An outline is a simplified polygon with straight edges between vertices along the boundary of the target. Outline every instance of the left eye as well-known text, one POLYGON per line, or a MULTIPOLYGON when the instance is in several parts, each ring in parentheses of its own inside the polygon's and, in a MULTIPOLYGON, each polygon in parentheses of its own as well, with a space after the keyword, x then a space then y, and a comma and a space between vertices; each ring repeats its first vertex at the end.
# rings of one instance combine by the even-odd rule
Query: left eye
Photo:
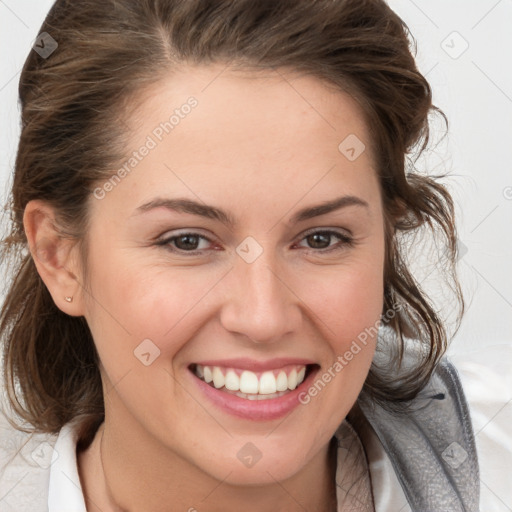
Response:
POLYGON ((306 240, 312 246, 308 249, 317 249, 321 252, 325 252, 333 250, 343 249, 344 246, 353 246, 353 239, 349 236, 340 232, 329 230, 320 230, 308 233, 302 240, 306 240), (339 243, 333 246, 330 243, 333 237, 338 239, 339 243))

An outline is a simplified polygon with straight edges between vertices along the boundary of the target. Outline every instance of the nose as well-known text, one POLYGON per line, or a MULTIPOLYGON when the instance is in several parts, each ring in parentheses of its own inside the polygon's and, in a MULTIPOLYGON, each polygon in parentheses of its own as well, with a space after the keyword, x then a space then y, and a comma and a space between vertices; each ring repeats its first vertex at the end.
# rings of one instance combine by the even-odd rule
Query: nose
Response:
POLYGON ((274 259, 266 255, 272 251, 264 251, 254 262, 248 263, 238 256, 235 261, 235 265, 224 285, 224 301, 221 312, 221 323, 225 329, 233 333, 244 335, 256 343, 273 343, 283 339, 287 335, 299 331, 302 317, 299 305, 300 301, 282 269, 277 269, 274 259))

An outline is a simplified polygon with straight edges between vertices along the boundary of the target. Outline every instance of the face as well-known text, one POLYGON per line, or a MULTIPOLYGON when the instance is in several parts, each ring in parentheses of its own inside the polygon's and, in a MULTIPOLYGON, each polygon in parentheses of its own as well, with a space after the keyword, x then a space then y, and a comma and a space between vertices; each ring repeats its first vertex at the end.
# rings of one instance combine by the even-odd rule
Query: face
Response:
POLYGON ((106 398, 106 414, 112 424, 149 441, 163 453, 177 457, 216 479, 240 483, 261 483, 289 478, 309 464, 326 446, 355 401, 365 381, 374 351, 375 339, 360 335, 378 323, 383 303, 384 229, 380 190, 370 151, 369 135, 358 106, 348 95, 333 90, 317 79, 283 72, 247 73, 213 66, 190 68, 155 85, 135 102, 139 107, 128 120, 130 130, 124 172, 113 169, 114 178, 98 184, 90 203, 89 276, 85 315, 100 355, 106 398))

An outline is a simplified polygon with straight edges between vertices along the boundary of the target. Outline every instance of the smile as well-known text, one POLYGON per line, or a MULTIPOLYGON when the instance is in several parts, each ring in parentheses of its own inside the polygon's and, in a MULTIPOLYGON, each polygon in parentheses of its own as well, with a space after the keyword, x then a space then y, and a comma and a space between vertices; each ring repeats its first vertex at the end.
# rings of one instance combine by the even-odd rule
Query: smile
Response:
POLYGON ((246 420, 255 421, 272 421, 283 417, 300 405, 299 396, 311 383, 321 366, 310 361, 294 359, 286 359, 269 361, 264 363, 259 363, 245 359, 230 360, 195 363, 189 366, 189 374, 201 394, 215 407, 219 410, 246 420))
POLYGON ((278 369, 261 372, 256 372, 235 368, 225 368, 218 366, 205 366, 197 364, 195 367, 195 375, 202 380, 211 386, 222 391, 234 394, 239 397, 251 400, 262 400, 276 398, 283 396, 288 392, 293 390, 304 381, 306 373, 306 365, 288 365, 278 369))

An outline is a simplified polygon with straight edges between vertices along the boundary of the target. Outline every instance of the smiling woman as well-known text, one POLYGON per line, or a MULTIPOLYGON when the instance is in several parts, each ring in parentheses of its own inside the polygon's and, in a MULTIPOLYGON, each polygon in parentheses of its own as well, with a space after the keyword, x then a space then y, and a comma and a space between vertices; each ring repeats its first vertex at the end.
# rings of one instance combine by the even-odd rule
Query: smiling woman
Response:
POLYGON ((22 126, 12 193, 12 229, 3 246, 14 274, 1 316, 6 388, 19 431, 32 432, 24 449, 13 449, 2 485, 15 484, 28 466, 35 480, 24 484, 30 510, 83 511, 386 510, 478 510, 478 466, 466 402, 455 369, 442 359, 449 338, 442 320, 406 265, 404 233, 436 234, 444 248, 438 259, 460 303, 459 322, 464 308, 455 270, 457 250, 452 198, 440 182, 406 167, 409 153, 427 147, 432 100, 430 86, 416 68, 407 27, 383 1, 335 0, 252 1, 92 0, 85 2, 56 1, 41 29, 59 44, 50 55, 30 53, 20 79, 22 126))

